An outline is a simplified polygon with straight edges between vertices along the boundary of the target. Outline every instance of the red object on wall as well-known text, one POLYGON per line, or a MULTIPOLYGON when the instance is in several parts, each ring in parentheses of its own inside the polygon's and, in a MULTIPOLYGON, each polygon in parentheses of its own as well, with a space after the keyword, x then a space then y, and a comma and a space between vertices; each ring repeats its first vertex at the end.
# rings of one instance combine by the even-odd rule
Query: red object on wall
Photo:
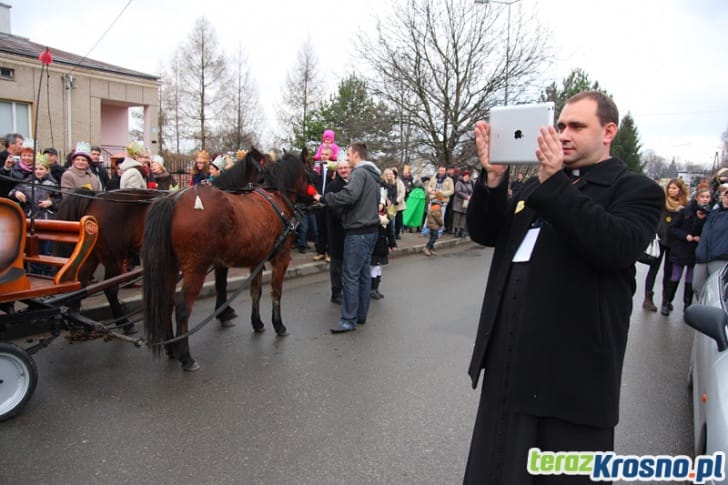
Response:
POLYGON ((43 52, 39 55, 39 59, 42 63, 46 65, 46 66, 52 63, 53 59, 53 58, 48 48, 46 48, 44 52, 43 52))

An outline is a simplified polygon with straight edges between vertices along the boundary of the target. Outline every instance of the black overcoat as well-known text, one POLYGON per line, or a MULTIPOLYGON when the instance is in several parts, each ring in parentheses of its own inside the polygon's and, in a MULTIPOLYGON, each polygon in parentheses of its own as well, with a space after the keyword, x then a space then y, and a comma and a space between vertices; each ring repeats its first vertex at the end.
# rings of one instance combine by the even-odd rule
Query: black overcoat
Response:
MULTIPOLYGON (((325 213, 327 219, 328 251, 331 258, 339 261, 343 261, 343 250, 345 235, 345 231, 342 226, 340 209, 336 208, 328 207, 325 213)), ((337 174, 333 181, 327 182, 326 193, 335 193, 340 191, 347 183, 337 174)))
MULTIPOLYGON (((646 177, 631 172, 622 161, 612 158, 592 166, 573 182, 564 171, 555 174, 541 185, 535 177, 527 181, 516 197, 507 198, 508 177, 495 189, 485 187, 486 173, 481 174, 467 211, 468 231, 472 240, 487 246, 495 246, 469 372, 475 389, 484 363, 489 338, 492 334, 513 257, 533 221, 541 217, 543 224, 531 255, 526 293, 529 302, 516 333, 509 400, 514 411, 537 416, 553 417, 581 425, 611 427, 617 424, 621 375, 635 286, 635 260, 653 238, 664 203, 664 195, 659 186, 646 177)), ((487 393, 487 368, 483 384, 487 393)))
POLYGON ((687 235, 700 236, 705 220, 697 217, 698 203, 693 199, 688 206, 680 210, 675 217, 669 229, 671 244, 670 262, 685 266, 691 266, 695 265, 696 261, 695 251, 698 245, 697 241, 692 242, 687 240, 687 235))

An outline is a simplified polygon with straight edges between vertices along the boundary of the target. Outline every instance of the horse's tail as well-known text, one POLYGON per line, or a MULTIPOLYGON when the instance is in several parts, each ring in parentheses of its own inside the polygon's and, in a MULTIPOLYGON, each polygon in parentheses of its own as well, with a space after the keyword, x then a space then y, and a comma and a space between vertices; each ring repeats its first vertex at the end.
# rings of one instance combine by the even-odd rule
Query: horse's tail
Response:
POLYGON ((143 269, 143 312, 147 341, 156 356, 162 351, 159 345, 154 345, 169 337, 165 332, 166 328, 171 328, 178 268, 172 247, 171 230, 171 221, 175 206, 174 198, 164 197, 156 200, 151 204, 147 212, 141 254, 143 269))

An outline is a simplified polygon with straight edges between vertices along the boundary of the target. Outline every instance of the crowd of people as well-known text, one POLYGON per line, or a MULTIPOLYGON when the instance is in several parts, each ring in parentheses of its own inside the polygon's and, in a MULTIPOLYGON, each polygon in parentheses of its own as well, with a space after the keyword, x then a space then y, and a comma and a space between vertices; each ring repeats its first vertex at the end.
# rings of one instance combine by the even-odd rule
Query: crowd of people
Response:
POLYGON ((698 184, 691 193, 682 179, 676 178, 669 180, 664 189, 664 205, 657 231, 660 251, 658 257, 650 263, 644 285, 645 294, 642 308, 649 311, 657 311, 658 307, 655 301, 654 286, 657 274, 662 265, 663 273, 661 302, 659 309, 662 315, 669 316, 673 310, 673 300, 682 278, 683 284, 683 310, 692 304, 695 293, 701 289, 708 275, 722 268, 728 258, 728 240, 725 236, 728 225, 728 201, 725 194, 728 193, 728 169, 722 168, 717 171, 709 183, 705 182, 698 184))
MULTIPOLYGON (((444 230, 494 249, 469 370, 473 389, 484 375, 465 474, 464 483, 561 483, 564 477, 537 477, 528 474, 526 465, 530 450, 555 451, 613 451, 614 428, 618 421, 621 379, 635 284, 635 261, 657 232, 661 252, 646 274, 644 309, 657 312, 653 290, 659 269, 663 268, 661 313, 669 316, 680 279, 684 279, 684 307, 689 306, 709 274, 720 270, 728 259, 728 168, 717 171, 711 184, 699 184, 691 194, 681 179, 671 179, 663 189, 651 179, 631 171, 623 161, 611 156, 610 149, 618 130, 619 113, 613 100, 601 92, 587 91, 567 99, 555 126, 543 127, 538 137, 538 169, 535 177, 511 176, 509 166, 490 163, 490 124, 481 120, 475 125, 474 136, 481 169, 475 182, 470 171, 442 165, 432 177, 413 178, 410 167, 381 169, 370 160, 366 143, 352 142, 341 159, 333 130, 326 130, 307 174, 317 191, 313 198, 324 205, 301 220, 296 246, 304 254, 311 238, 315 241, 315 261, 330 261, 331 302, 341 305, 339 321, 329 330, 336 334, 350 332, 367 323, 370 302, 385 297, 380 290, 384 267, 404 232, 420 232, 428 238, 422 253, 436 257, 436 241, 444 230)), ((58 199, 42 190, 53 185, 69 190, 81 187, 99 190, 118 187, 176 187, 176 181, 164 170, 164 160, 150 155, 143 145, 131 143, 117 173, 103 181, 93 147, 77 146, 62 174, 52 166, 52 148, 36 156, 19 135, 7 136, 2 193, 40 214, 51 211, 58 199), (27 184, 35 180, 37 201, 29 200, 27 184)), ((197 151, 190 184, 206 184, 229 168, 232 159, 197 151)), ((588 476, 573 476, 568 483, 588 483, 588 476)))

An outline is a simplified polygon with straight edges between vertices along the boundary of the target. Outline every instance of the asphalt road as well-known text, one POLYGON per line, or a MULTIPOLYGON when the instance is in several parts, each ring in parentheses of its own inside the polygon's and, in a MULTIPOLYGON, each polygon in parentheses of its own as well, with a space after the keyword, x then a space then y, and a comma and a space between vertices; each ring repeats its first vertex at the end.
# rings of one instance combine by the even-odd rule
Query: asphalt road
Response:
MULTIPOLYGON (((349 334, 331 335, 329 329, 338 319, 338 307, 330 303, 327 273, 289 280, 284 284, 283 317, 291 336, 277 338, 269 323, 270 305, 266 294, 262 306, 269 331, 255 336, 248 322, 248 297, 234 305, 241 316, 236 327, 223 329, 211 324, 191 339, 192 353, 202 367, 198 373, 183 373, 175 361, 153 359, 150 352, 119 342, 55 343, 35 356, 40 376, 39 388, 21 415, 0 425, 0 482, 5 483, 181 483, 310 484, 448 484, 461 482, 480 390, 473 391, 466 376, 491 250, 465 244, 430 258, 420 255, 397 258, 385 267, 381 289, 386 299, 372 302, 368 324, 349 334)), ((617 452, 635 454, 690 454, 692 434, 691 413, 686 385, 691 333, 681 322, 681 303, 670 319, 640 309, 641 292, 636 298, 623 382, 621 423, 617 429, 617 452)), ((195 322, 212 310, 209 298, 195 306, 195 322)))

